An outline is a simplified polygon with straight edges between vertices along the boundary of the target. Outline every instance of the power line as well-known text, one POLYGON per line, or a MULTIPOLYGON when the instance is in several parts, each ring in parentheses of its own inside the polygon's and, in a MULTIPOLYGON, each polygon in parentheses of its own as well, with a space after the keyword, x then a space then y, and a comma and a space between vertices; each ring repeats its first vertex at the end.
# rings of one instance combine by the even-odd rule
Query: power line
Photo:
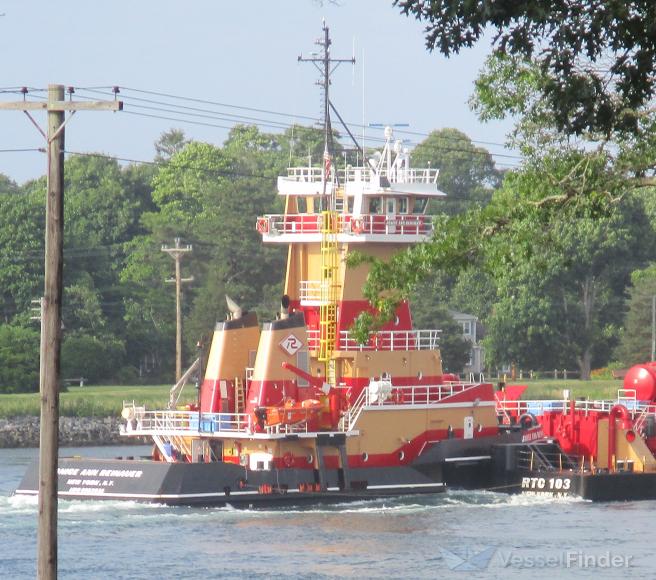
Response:
MULTIPOLYGON (((270 110, 253 108, 190 97, 181 96, 177 95, 149 90, 131 88, 129 87, 120 87, 121 91, 125 90, 186 101, 213 105, 239 109, 288 117, 305 119, 315 122, 320 122, 319 118, 290 113, 286 113, 270 110)), ((427 137, 431 134, 407 130, 397 130, 398 133, 414 135, 423 137, 427 137)), ((505 148, 505 144, 471 139, 473 143, 499 146, 505 148)), ((346 123, 350 126, 355 126, 359 127, 361 123, 346 123)), ((122 98, 130 99, 131 97, 122 94, 122 98)))
MULTIPOLYGON (((320 121, 318 118, 263 109, 258 109, 188 97, 178 96, 154 91, 150 91, 121 87, 122 90, 132 91, 202 104, 208 104, 216 106, 221 106, 276 115, 293 118, 300 118, 312 121, 316 123, 320 121)), ((274 127, 279 126, 291 127, 294 123, 283 124, 264 119, 242 115, 234 115, 197 107, 189 107, 182 105, 149 99, 135 97, 121 93, 124 100, 136 100, 153 104, 162 105, 204 113, 216 115, 221 114, 267 124, 274 127)), ((425 133, 414 131, 401 129, 397 129, 395 133, 411 135, 422 137, 428 137, 432 133, 425 133)), ((472 143, 476 143, 486 145, 497 146, 505 148, 505 144, 501 143, 468 139, 472 143)), ((383 142, 386 140, 381 137, 371 137, 368 139, 383 142)), ((347 123, 351 127, 359 126, 359 124, 347 123)), ((109 93, 99 91, 91 91, 106 95, 109 93)), ((452 137, 453 140, 461 140, 456 137, 452 137)), ((451 137, 442 137, 448 139, 451 137)), ((493 155, 502 155, 493 153, 493 155)))
MULTIPOLYGON (((134 100, 155 105, 163 105, 168 108, 157 107, 135 103, 131 103, 132 107, 175 114, 204 119, 215 119, 221 121, 231 121, 239 119, 259 126, 276 129, 286 129, 299 125, 295 123, 287 123, 243 115, 238 115, 220 112, 198 107, 193 107, 121 94, 124 100, 134 100)), ((189 97, 178 96, 160 92, 129 88, 121 88, 125 90, 202 104, 227 107, 249 111, 253 111, 280 116, 306 119, 317 123, 317 118, 280 112, 264 109, 259 109, 189 97)), ((215 128, 229 130, 234 127, 215 123, 171 116, 125 110, 123 112, 131 115, 215 128)), ((502 158, 522 160, 522 156, 516 155, 429 144, 423 143, 423 147, 435 150, 456 152, 460 151, 472 155, 489 155, 496 158, 502 158)), ((80 88, 76 90, 107 95, 116 95, 113 90, 121 89, 115 86, 110 94, 102 86, 95 88, 80 88)), ((397 130, 397 133, 407 134, 424 137, 429 137, 434 131, 428 134, 409 130, 397 130)), ((505 145, 498 143, 473 140, 468 138, 468 142, 504 147, 505 145)), ((369 137, 369 140, 382 143, 386 140, 381 137, 369 137)), ((444 140, 463 141, 457 137, 441 136, 444 140)), ((91 99, 92 97, 77 94, 80 98, 91 99)), ((37 99, 45 98, 38 95, 31 95, 37 99)), ((410 145, 417 146, 421 143, 410 142, 410 145)), ((42 89, 30 89, 37 91, 42 89)), ((356 125, 346 123, 350 126, 356 125)))
MULTIPOLYGON (((185 170, 192 170, 219 177, 228 177, 251 178, 275 181, 278 176, 269 176, 261 174, 253 174, 241 173, 234 171, 229 171, 215 170, 191 164, 183 164, 177 163, 174 167, 185 170)), ((94 157, 98 157, 122 162, 142 164, 151 166, 164 167, 171 165, 170 162, 147 161, 115 156, 107 154, 98 153, 80 152, 66 150, 65 153, 71 155, 94 157)))

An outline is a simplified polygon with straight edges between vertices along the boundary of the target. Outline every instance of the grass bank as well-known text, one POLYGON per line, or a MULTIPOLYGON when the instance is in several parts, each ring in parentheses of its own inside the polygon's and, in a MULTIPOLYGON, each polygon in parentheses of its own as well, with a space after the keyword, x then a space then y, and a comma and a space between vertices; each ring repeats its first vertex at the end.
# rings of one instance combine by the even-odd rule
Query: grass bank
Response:
MULTIPOLYGON (((68 391, 60 394, 60 415, 65 416, 92 417, 99 417, 118 416, 121 412, 123 401, 134 401, 139 404, 145 404, 147 408, 164 408, 168 401, 170 386, 165 384, 158 386, 101 386, 69 387, 68 391)), ((28 394, 0 394, 0 417, 5 417, 31 415, 36 416, 40 415, 40 402, 38 393, 28 394)), ((183 392, 182 403, 196 400, 196 389, 189 384, 183 392)))
MULTIPOLYGON (((96 417, 119 416, 123 401, 134 401, 151 409, 164 408, 167 403, 170 385, 158 386, 101 386, 69 387, 68 392, 60 394, 60 415, 65 416, 96 417)), ((526 399, 562 399, 564 389, 569 389, 575 398, 586 397, 592 399, 615 399, 622 382, 614 379, 585 381, 575 380, 525 380, 509 381, 509 384, 525 384, 529 387, 522 398, 526 399)), ((35 394, 20 394, 0 395, 0 417, 20 416, 29 415, 38 416, 40 412, 39 395, 35 394)), ((196 390, 189 384, 183 392, 182 402, 193 402, 196 398, 196 390)))
POLYGON ((525 399, 563 399, 563 390, 569 389, 571 394, 575 398, 604 399, 616 399, 618 389, 622 388, 623 384, 621 380, 613 379, 596 379, 585 381, 576 379, 572 380, 560 380, 549 379, 547 380, 522 380, 508 381, 508 384, 519 384, 529 386, 522 398, 525 399))

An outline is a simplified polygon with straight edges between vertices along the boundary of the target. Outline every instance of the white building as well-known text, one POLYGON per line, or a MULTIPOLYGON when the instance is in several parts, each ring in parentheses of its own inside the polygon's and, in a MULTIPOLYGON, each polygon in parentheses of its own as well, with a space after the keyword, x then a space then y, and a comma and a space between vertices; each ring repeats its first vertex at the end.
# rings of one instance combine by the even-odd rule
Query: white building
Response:
POLYGON ((469 360, 463 370, 466 373, 482 373, 484 369, 484 349, 480 342, 483 337, 483 329, 477 317, 473 315, 450 310, 449 312, 455 321, 461 326, 463 339, 469 340, 472 346, 469 360))

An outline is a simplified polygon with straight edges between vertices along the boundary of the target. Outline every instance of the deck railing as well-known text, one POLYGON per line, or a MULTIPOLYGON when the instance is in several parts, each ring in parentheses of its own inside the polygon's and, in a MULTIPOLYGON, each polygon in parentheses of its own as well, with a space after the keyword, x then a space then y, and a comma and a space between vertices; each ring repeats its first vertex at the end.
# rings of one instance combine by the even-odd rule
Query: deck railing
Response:
MULTIPOLYGON (((433 230, 432 216, 409 214, 367 214, 360 216, 353 216, 349 214, 338 214, 337 234, 362 235, 416 235, 427 236, 432 234, 433 230)), ((321 234, 321 214, 268 214, 258 220, 258 226, 264 235, 273 236, 287 234, 321 234)))
MULTIPOLYGON (((196 411, 146 410, 142 407, 137 407, 132 403, 123 406, 131 412, 122 414, 126 419, 126 423, 121 429, 121 433, 126 436, 187 435, 208 436, 244 434, 252 435, 256 431, 253 417, 246 413, 200 413, 196 411)), ((400 405, 411 407, 438 403, 449 397, 478 385, 480 383, 449 383, 434 385, 393 386, 388 382, 383 381, 366 386, 340 420, 337 431, 347 432, 352 430, 364 409, 400 405)), ((265 427, 263 433, 271 435, 301 433, 309 433, 307 421, 292 425, 278 425, 265 427)))
MULTIPOLYGON (((387 177, 392 183, 436 183, 439 173, 439 169, 433 168, 401 168, 393 167, 389 173, 384 167, 377 171, 367 167, 350 167, 345 170, 341 169, 337 170, 338 181, 342 183, 353 182, 376 182, 382 177, 387 177)), ((324 169, 320 167, 293 167, 287 169, 287 179, 294 181, 312 183, 322 183, 325 175, 324 169)))
MULTIPOLYGON (((547 412, 553 412, 567 414, 571 408, 571 401, 561 399, 557 400, 516 400, 510 401, 500 400, 496 401, 497 414, 504 415, 512 414, 516 416, 528 413, 539 416, 547 412)), ((624 405, 636 420, 642 416, 642 423, 650 413, 656 415, 656 404, 645 401, 637 401, 633 399, 621 399, 617 401, 609 400, 592 400, 574 401, 575 410, 587 413, 594 412, 601 412, 608 413, 617 404, 624 405)))
POLYGON ((174 432, 215 433, 234 433, 247 431, 252 429, 252 419, 247 413, 200 413, 196 411, 188 411, 158 410, 148 411, 139 408, 127 419, 124 434, 130 434, 174 432))
MULTIPOLYGON (((375 350, 392 351, 415 350, 436 350, 439 346, 440 330, 433 329, 429 330, 419 330, 379 331, 371 336, 369 342, 363 345, 358 342, 349 331, 340 331, 336 350, 345 351, 368 351, 375 350)), ((319 330, 307 330, 308 344, 310 350, 317 350, 319 343, 319 330)))

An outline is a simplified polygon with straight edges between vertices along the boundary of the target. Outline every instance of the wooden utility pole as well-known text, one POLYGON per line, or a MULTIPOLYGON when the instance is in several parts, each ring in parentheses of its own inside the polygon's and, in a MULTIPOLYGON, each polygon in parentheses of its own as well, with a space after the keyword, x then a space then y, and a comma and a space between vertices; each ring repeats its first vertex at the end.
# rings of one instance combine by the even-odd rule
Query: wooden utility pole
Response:
MULTIPOLYGON (((122 110, 122 102, 83 102, 65 101, 64 85, 48 85, 48 102, 37 102, 25 101, 0 103, 0 109, 23 111, 47 141, 47 180, 45 254, 45 279, 41 310, 40 383, 41 410, 40 423, 38 549, 37 568, 38 578, 45 580, 55 579, 57 575, 57 483, 61 324, 64 215, 63 210, 64 178, 64 143, 65 111, 71 111, 71 116, 78 110, 122 110), (36 110, 47 110, 47 136, 29 112, 36 110)), ((72 96, 74 91, 71 87, 68 92, 72 96)))
POLYGON ((184 255, 193 251, 192 245, 188 245, 182 248, 180 238, 175 238, 175 247, 171 248, 163 244, 161 250, 169 254, 175 260, 175 278, 166 280, 167 283, 176 283, 176 382, 179 381, 182 375, 182 320, 181 289, 182 283, 189 283, 194 280, 193 276, 186 278, 181 278, 181 272, 180 261, 184 255))

